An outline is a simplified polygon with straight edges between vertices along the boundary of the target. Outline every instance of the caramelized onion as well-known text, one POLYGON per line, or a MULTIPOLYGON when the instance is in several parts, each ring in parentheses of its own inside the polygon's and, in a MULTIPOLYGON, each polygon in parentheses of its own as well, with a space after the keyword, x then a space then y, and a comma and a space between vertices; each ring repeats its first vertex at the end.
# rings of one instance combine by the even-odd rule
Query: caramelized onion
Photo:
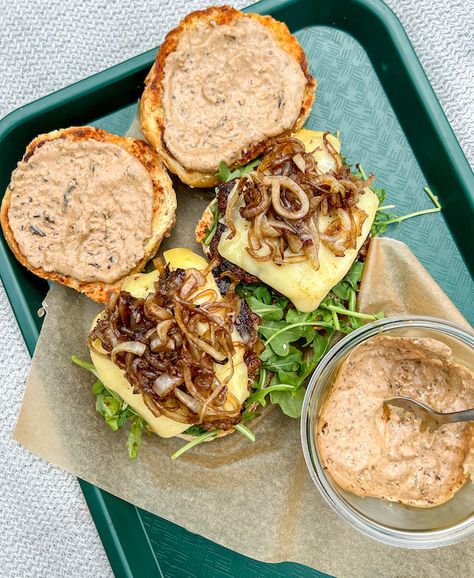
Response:
POLYGON ((258 216, 265 212, 268 208, 270 206, 271 200, 270 196, 266 193, 265 189, 260 187, 255 189, 257 193, 257 198, 252 202, 248 204, 243 208, 239 209, 241 214, 245 219, 250 219, 258 216))
MULTIPOLYGON (((134 297, 123 290, 104 312, 89 336, 89 344, 104 355, 108 354, 116 365, 122 369, 134 392, 142 395, 145 404, 156 417, 165 416, 184 424, 202 423, 206 428, 229 429, 241 420, 241 404, 237 407, 232 401, 230 410, 223 409, 229 397, 228 384, 234 372, 233 358, 235 351, 232 335, 235 320, 240 310, 240 300, 235 291, 237 280, 231 282, 224 297, 216 290, 206 288, 205 271, 164 268, 154 290, 144 299, 134 297), (226 364, 224 379, 218 379, 214 364, 226 364)), ((238 344, 247 352, 256 344, 254 339, 251 345, 238 344)))
POLYGON ((225 363, 227 360, 227 356, 219 351, 210 344, 196 335, 192 334, 186 326, 183 320, 181 307, 177 306, 175 308, 175 314, 177 323, 187 340, 193 343, 200 349, 212 357, 216 361, 219 363, 225 363))
POLYGON ((231 233, 229 236, 230 239, 234 237, 236 233, 236 229, 234 224, 233 217, 234 210, 239 200, 239 182, 236 182, 233 188, 228 197, 227 205, 225 215, 225 219, 227 226, 231 229, 231 233))
POLYGON ((298 153, 293 156, 293 161, 298 168, 302 173, 305 173, 306 167, 306 163, 301 153, 298 153))
POLYGON ((131 353, 135 355, 142 356, 146 349, 146 344, 136 341, 126 341, 128 342, 123 342, 115 346, 112 350, 111 355, 113 361, 118 353, 126 352, 131 353))
POLYGON ((154 300, 154 294, 150 294, 145 298, 144 308, 145 312, 149 314, 150 316, 160 320, 170 319, 172 317, 171 313, 162 307, 159 306, 154 300))
POLYGON ((156 332, 161 341, 163 342, 167 339, 168 333, 170 329, 175 323, 173 319, 168 319, 160 322, 156 327, 156 332))
POLYGON ((176 389, 175 392, 176 397, 184 404, 194 413, 199 414, 201 410, 202 406, 199 402, 189 395, 179 389, 176 389))
POLYGON ((206 281, 204 274, 200 271, 194 268, 186 269, 186 278, 180 290, 181 297, 186 298, 198 287, 205 285, 206 281))
POLYGON ((163 345, 164 342, 163 341, 160 337, 155 337, 157 338, 152 339, 150 343, 150 349, 154 352, 158 351, 163 345))
POLYGON ((164 397, 169 394, 172 390, 183 382, 182 378, 178 376, 174 376, 167 373, 162 373, 155 379, 152 388, 155 393, 160 397, 164 397))
POLYGON ((326 162, 317 162, 314 156, 306 151, 302 142, 286 134, 271 140, 257 169, 241 178, 233 188, 228 198, 225 220, 230 230, 229 239, 234 238, 236 231, 233 217, 237 204, 241 216, 250 223, 247 234, 248 246, 244 249, 257 261, 272 261, 281 264, 309 261, 314 269, 319 269, 319 250, 322 243, 337 256, 343 256, 347 249, 356 248, 366 213, 357 207, 361 191, 372 183, 373 175, 364 180, 350 172, 350 167, 344 165, 342 158, 330 141, 327 132, 323 134, 323 143, 320 153, 326 162), (320 230, 320 216, 329 217, 331 221, 324 232, 320 230))
POLYGON ((342 160, 340 155, 335 149, 326 136, 330 133, 328 132, 324 132, 323 137, 323 142, 325 147, 329 154, 333 157, 336 164, 336 172, 338 172, 342 169, 343 165, 342 160))
POLYGON ((309 208, 309 201, 308 197, 304 191, 295 181, 288 177, 280 176, 274 176, 270 177, 266 177, 263 183, 271 185, 271 197, 274 210, 281 216, 287 219, 295 220, 304 218, 308 212, 309 208), (290 191, 296 198, 300 207, 299 209, 288 209, 283 206, 281 198, 281 190, 282 188, 290 191))

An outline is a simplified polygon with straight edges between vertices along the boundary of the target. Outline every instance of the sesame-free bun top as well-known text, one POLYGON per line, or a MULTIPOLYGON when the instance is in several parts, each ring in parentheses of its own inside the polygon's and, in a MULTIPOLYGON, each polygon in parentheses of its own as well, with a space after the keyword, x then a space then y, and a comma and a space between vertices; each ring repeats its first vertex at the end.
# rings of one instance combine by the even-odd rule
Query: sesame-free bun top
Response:
POLYGON ((309 73, 306 57, 300 45, 290 33, 286 25, 268 16, 245 14, 226 5, 191 13, 168 35, 159 50, 154 64, 147 77, 140 108, 141 124, 144 135, 155 148, 167 167, 189 186, 210 187, 217 183, 216 174, 221 160, 233 168, 247 163, 263 152, 267 140, 289 130, 295 131, 302 127, 314 100, 315 80, 309 73))
POLYGON ((71 287, 100 302, 106 301, 110 292, 117 289, 124 277, 142 270, 146 263, 156 252, 163 238, 175 223, 176 197, 166 170, 154 150, 146 142, 110 134, 100 129, 85 126, 63 129, 40 135, 29 144, 24 156, 13 173, 2 203, 0 219, 5 238, 17 259, 36 275, 71 287))

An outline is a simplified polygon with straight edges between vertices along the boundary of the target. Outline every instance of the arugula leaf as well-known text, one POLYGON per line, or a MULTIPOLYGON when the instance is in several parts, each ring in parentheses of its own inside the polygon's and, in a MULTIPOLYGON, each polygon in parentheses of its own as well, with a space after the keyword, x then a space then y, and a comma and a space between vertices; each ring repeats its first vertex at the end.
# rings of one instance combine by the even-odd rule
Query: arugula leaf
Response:
POLYGON ((248 398, 247 407, 256 402, 265 407, 268 402, 268 394, 272 403, 277 403, 288 416, 299 417, 306 382, 322 358, 330 348, 335 332, 349 333, 367 321, 377 319, 382 315, 369 315, 356 311, 356 298, 363 272, 364 264, 356 261, 342 281, 336 285, 315 311, 308 313, 300 312, 284 297, 265 285, 242 285, 238 287, 239 295, 245 299, 250 308, 263 319, 258 331, 264 341, 265 350, 259 355, 262 362, 259 379, 253 386, 254 390, 248 398), (267 372, 274 374, 268 384, 267 372))
MULTIPOLYGON (((386 232, 387 228, 390 224, 399 224, 405 220, 418 216, 440 212, 442 208, 438 198, 427 185, 423 189, 435 206, 432 208, 425 209, 398 216, 398 214, 386 212, 390 209, 394 209, 395 205, 382 206, 386 195, 385 189, 371 188, 372 191, 378 196, 380 205, 370 231, 370 236, 374 237, 386 232)), ((360 164, 357 165, 360 177, 366 180, 366 173, 360 164)))
POLYGON ((201 435, 207 431, 202 426, 198 425, 192 425, 186 430, 185 430, 184 434, 193 436, 197 436, 201 435))
POLYGON ((263 367, 273 372, 284 371, 297 371, 302 363, 302 352, 295 347, 290 345, 289 352, 286 356, 279 356, 268 346, 260 356, 263 363, 263 367))
POLYGON ((202 434, 194 439, 183 446, 173 454, 172 453, 171 459, 174 460, 176 459, 192 448, 202 443, 208 439, 215 437, 218 434, 220 430, 215 430, 213 431, 207 431, 206 433, 202 434))
MULTIPOLYGON (((130 458, 135 459, 141 443, 142 433, 147 427, 147 423, 142 417, 135 413, 129 405, 123 401, 121 397, 107 388, 98 377, 92 385, 91 390, 96 399, 96 410, 104 419, 113 432, 123 428, 130 421, 130 427, 126 444, 130 458)), ((75 364, 91 372, 97 377, 97 373, 93 364, 72 355, 71 359, 75 364)))
POLYGON ((278 321, 282 319, 284 312, 280 306, 271 302, 271 298, 270 291, 264 286, 259 286, 252 291, 245 285, 238 288, 239 297, 244 298, 251 310, 265 320, 269 320, 278 321))
POLYGON ((218 208, 217 200, 215 199, 210 205, 210 209, 213 215, 213 219, 210 226, 207 230, 204 238, 202 242, 203 246, 209 246, 216 232, 219 221, 221 218, 218 208))
POLYGON ((240 176, 243 176, 248 173, 252 171, 261 163, 261 159, 257 158, 250 162, 246 165, 240 168, 240 176))
POLYGON ((245 424, 252 420, 261 415, 255 408, 254 410, 250 411, 251 410, 246 410, 242 415, 241 423, 245 424))
POLYGON ((143 270, 142 269, 142 273, 149 273, 155 270, 156 270, 156 268, 154 262, 153 262, 155 257, 152 258, 154 259, 150 259, 146 264, 143 270))
POLYGON ((238 168, 232 172, 231 171, 227 164, 223 161, 220 162, 218 171, 215 176, 222 182, 227 182, 235 178, 239 178, 250 172, 260 164, 261 159, 255 159, 244 166, 238 168))
POLYGON ((321 303, 320 307, 337 314, 354 317, 359 319, 363 319, 369 321, 373 321, 384 317, 382 312, 375 314, 369 314, 361 313, 356 311, 352 311, 346 308, 336 304, 329 298, 327 298, 321 303))
POLYGON ((349 284, 354 291, 359 291, 359 285, 361 281, 363 273, 364 267, 364 263, 359 261, 355 261, 352 266, 348 273, 345 277, 343 281, 349 284))
POLYGON ((305 388, 302 387, 295 390, 289 391, 273 391, 270 395, 272 404, 278 404, 283 412, 290 417, 295 418, 300 418, 305 393, 305 388))
POLYGON ((247 398, 247 404, 250 405, 257 401, 262 407, 265 407, 267 402, 265 398, 267 395, 277 391, 292 390, 296 389, 292 385, 288 384, 275 384, 277 385, 272 385, 265 388, 259 388, 247 398))
POLYGON ((222 160, 219 164, 218 173, 217 171, 216 177, 222 182, 227 182, 232 179, 231 178, 231 172, 227 164, 223 161, 222 160))
POLYGON ((335 287, 333 287, 332 291, 337 297, 343 301, 345 301, 349 299, 351 288, 349 284, 344 281, 340 281, 335 287))
MULTIPOLYGON (((278 383, 276 385, 282 384, 286 384, 291 386, 296 389, 300 384, 300 380, 299 375, 297 371, 291 371, 279 370, 277 374, 278 383)), ((276 383, 276 378, 275 381, 276 383)))
POLYGON ((313 371, 317 364, 327 352, 329 350, 333 335, 335 331, 328 331, 325 337, 319 333, 316 334, 314 339, 312 343, 312 354, 311 362, 306 365, 306 371, 308 374, 313 371))
POLYGON ((255 435, 251 430, 241 423, 239 423, 234 426, 236 431, 238 431, 243 435, 248 438, 251 442, 255 442, 255 435))
POLYGON ((140 445, 141 445, 142 433, 146 426, 146 422, 141 418, 135 415, 132 419, 131 425, 127 439, 127 448, 129 455, 131 459, 136 459, 140 445))
POLYGON ((97 396, 105 391, 105 388, 101 381, 98 379, 97 379, 92 386, 92 393, 96 396, 97 396))
POLYGON ((294 323, 289 323, 285 321, 278 322, 266 321, 259 326, 258 331, 267 338, 264 344, 271 347, 274 352, 281 356, 286 356, 289 352, 289 343, 297 341, 304 338, 306 342, 304 345, 309 345, 314 337, 316 330, 326 327, 331 328, 331 324, 321 319, 312 321, 301 321, 294 323))
POLYGON ((71 361, 75 364, 84 369, 85 369, 90 372, 98 378, 98 375, 94 365, 90 362, 81 359, 74 355, 72 356, 71 357, 71 361))

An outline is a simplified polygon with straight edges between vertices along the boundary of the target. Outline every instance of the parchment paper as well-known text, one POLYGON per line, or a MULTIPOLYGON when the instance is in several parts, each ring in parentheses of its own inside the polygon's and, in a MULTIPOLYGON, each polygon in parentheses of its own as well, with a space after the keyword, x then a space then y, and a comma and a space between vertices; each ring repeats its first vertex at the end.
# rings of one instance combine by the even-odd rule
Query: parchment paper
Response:
POLYGON ((445 319, 465 325, 470 326, 458 310, 404 243, 388 238, 381 237, 374 240, 370 244, 368 257, 364 270, 363 281, 358 297, 358 306, 361 311, 368 313, 375 313, 383 310, 386 316, 391 315, 417 314, 445 319))
MULTIPOLYGON (((387 547, 365 538, 336 516, 323 501, 307 473, 299 441, 299 421, 288 418, 276 408, 271 408, 251 426, 257 437, 255 444, 236 434, 200 446, 173 462, 168 458, 183 442, 175 439, 163 440, 153 435, 145 435, 137 461, 130 460, 125 447, 126 433, 111 431, 95 410, 95 401, 90 389, 92 380, 87 373, 69 362, 72 354, 87 358, 86 339, 92 319, 101 307, 72 290, 54 284, 45 299, 46 317, 33 360, 18 421, 13 437, 32 452, 85 480, 145 509, 242 554, 268 562, 295 561, 339 577, 388 576, 470 576, 474 571, 473 540, 439 550, 419 552, 387 547)), ((463 322, 463 318, 404 244, 388 239, 379 239, 372 242, 361 293, 361 304, 367 311, 384 309, 386 315, 408 312, 432 315, 463 322), (375 284, 383 280, 380 291, 375 284)), ((177 226, 162 247, 187 246, 199 251, 194 241, 194 226, 211 194, 186 190, 175 182, 179 201, 177 226)))

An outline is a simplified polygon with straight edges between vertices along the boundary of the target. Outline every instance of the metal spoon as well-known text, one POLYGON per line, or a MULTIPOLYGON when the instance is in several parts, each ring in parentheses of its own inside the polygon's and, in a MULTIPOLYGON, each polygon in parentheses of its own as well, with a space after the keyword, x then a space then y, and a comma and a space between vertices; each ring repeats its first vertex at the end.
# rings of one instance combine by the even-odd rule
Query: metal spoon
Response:
POLYGON ((434 410, 428 406, 420 402, 408 397, 404 397, 400 396, 385 400, 384 403, 384 410, 389 405, 402 408, 413 413, 422 420, 421 432, 428 427, 431 432, 443 425, 448 423, 459 422, 474 421, 474 409, 468 409, 460 411, 447 413, 441 413, 434 410))

